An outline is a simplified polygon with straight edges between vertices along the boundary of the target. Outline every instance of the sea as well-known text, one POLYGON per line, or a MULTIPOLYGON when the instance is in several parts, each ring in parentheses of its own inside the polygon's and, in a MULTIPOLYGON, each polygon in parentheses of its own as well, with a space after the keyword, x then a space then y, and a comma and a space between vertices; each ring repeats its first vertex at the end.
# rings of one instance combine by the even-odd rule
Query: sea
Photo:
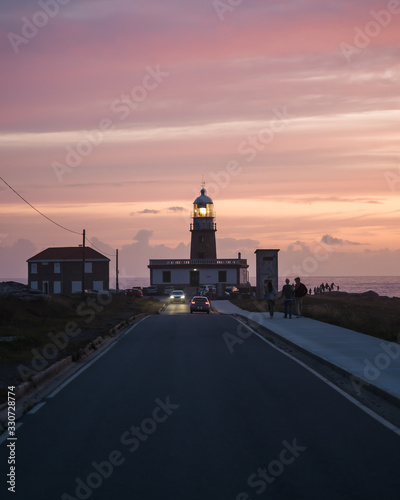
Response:
MULTIPOLYGON (((314 276, 310 277, 302 277, 302 282, 310 289, 314 290, 314 288, 320 286, 322 283, 335 284, 335 291, 339 286, 339 291, 351 293, 363 293, 371 290, 382 296, 395 297, 400 297, 400 276, 357 276, 353 277, 345 276, 321 276, 319 277, 314 276)), ((125 289, 137 286, 141 286, 145 287, 150 285, 149 277, 128 277, 124 276, 119 279, 119 289, 125 289)), ((27 284, 27 279, 2 278, 0 281, 16 281, 20 283, 27 284)), ((115 278, 110 278, 110 288, 115 288, 115 278)), ((256 277, 250 277, 250 284, 256 285, 256 277)), ((280 290, 284 283, 283 277, 277 284, 280 290)))
MULTIPOLYGON (((400 297, 400 276, 373 276, 339 277, 325 276, 317 277, 313 276, 301 278, 301 280, 314 294, 314 288, 326 283, 330 286, 332 283, 335 285, 334 290, 351 293, 363 293, 369 291, 375 291, 379 296, 396 297, 400 297)), ((281 289, 284 283, 283 277, 278 284, 281 289)))

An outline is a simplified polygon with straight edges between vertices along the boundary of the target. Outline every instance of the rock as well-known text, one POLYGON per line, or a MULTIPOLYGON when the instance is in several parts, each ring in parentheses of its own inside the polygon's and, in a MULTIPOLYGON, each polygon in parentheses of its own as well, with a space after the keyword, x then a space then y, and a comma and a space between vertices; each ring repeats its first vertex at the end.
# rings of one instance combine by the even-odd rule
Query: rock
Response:
POLYGON ((369 291, 361 293, 360 295, 364 297, 379 297, 379 294, 371 290, 369 290, 369 291))
POLYGON ((32 300, 46 297, 48 296, 36 290, 30 288, 24 284, 12 281, 6 282, 0 282, 0 296, 6 297, 10 296, 26 300, 32 300))

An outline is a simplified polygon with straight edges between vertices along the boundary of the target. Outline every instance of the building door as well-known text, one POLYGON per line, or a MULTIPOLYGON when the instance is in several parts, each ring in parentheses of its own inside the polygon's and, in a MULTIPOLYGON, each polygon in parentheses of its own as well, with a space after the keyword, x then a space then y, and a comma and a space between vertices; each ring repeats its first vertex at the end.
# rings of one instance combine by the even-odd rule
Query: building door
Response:
POLYGON ((195 287, 199 286, 200 282, 200 272, 198 271, 190 271, 190 285, 195 287))
POLYGON ((49 293, 49 282, 47 281, 43 281, 42 286, 42 290, 44 294, 48 295, 49 293))

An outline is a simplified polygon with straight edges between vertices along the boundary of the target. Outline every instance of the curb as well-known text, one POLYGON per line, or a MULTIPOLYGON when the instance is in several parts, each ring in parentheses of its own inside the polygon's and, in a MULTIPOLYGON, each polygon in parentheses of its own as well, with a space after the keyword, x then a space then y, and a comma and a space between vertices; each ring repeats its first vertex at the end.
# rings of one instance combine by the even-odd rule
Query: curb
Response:
POLYGON ((373 393, 379 396, 394 405, 400 408, 400 399, 381 388, 374 385, 370 382, 363 379, 355 375, 344 368, 338 366, 332 362, 300 346, 292 341, 287 339, 257 322, 239 314, 234 313, 230 315, 237 318, 239 318, 258 333, 262 335, 264 331, 269 335, 278 339, 319 362, 332 369, 337 371, 348 378, 358 382, 373 393))
MULTIPOLYGON (((84 347, 79 350, 79 356, 77 361, 74 362, 71 355, 54 363, 44 370, 41 371, 32 376, 31 379, 16 386, 15 398, 34 397, 36 392, 43 388, 46 381, 51 381, 50 379, 64 371, 73 364, 83 359, 92 354, 104 343, 108 340, 112 340, 112 338, 118 336, 134 322, 148 315, 147 313, 139 313, 119 323, 112 328, 103 336, 99 336, 90 342, 84 347)), ((6 411, 8 407, 8 401, 0 405, 0 435, 7 429, 2 413, 6 411)), ((25 413, 26 402, 23 411, 17 420, 22 417, 25 413)))
POLYGON ((163 304, 157 312, 157 314, 162 314, 162 313, 166 308, 168 304, 166 303, 168 302, 164 302, 163 304))

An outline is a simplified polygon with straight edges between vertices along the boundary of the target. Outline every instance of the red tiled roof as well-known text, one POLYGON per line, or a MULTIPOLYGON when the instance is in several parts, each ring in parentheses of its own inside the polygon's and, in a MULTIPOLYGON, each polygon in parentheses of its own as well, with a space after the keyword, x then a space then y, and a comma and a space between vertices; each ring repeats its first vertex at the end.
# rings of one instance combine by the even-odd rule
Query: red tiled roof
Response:
MULTIPOLYGON (((27 260, 27 262, 38 261, 50 261, 73 260, 80 261, 84 258, 82 254, 83 248, 81 247, 52 247, 46 249, 32 257, 27 260)), ((85 247, 85 260, 105 260, 110 261, 110 259, 93 249, 89 247, 85 247)))

